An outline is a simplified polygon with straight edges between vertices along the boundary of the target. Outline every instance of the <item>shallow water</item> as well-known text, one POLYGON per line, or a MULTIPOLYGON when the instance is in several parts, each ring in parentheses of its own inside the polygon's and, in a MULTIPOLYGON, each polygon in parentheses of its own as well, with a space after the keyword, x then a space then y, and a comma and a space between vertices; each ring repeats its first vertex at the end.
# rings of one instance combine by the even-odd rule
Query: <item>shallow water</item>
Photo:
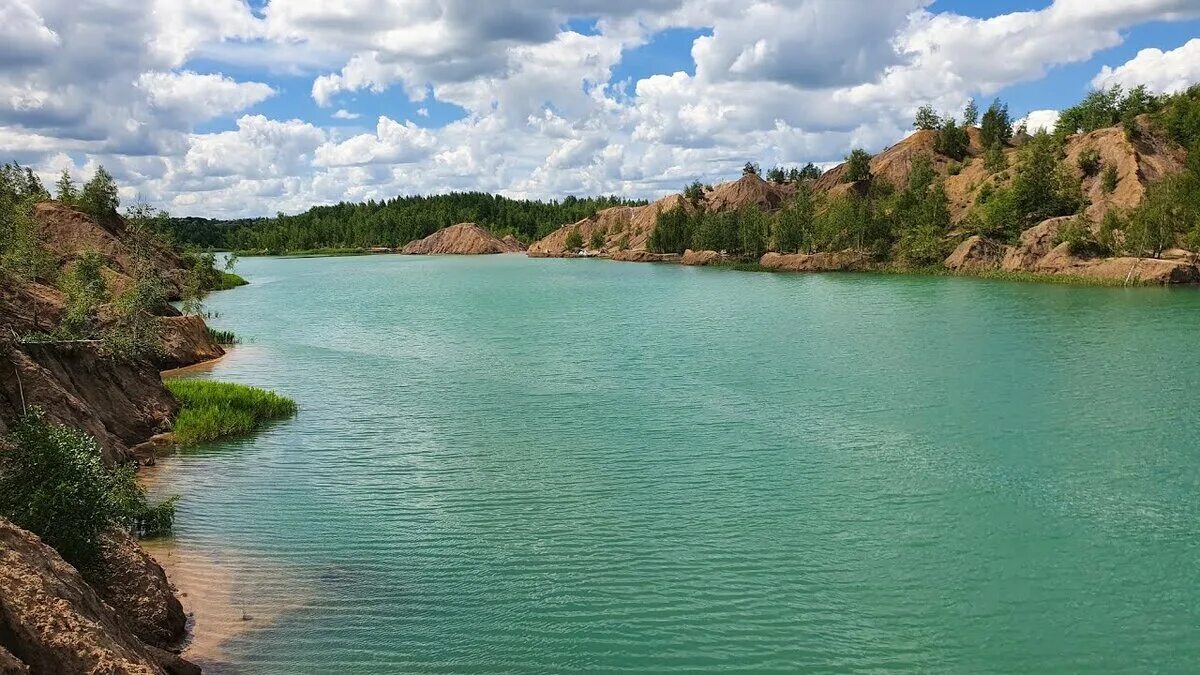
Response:
POLYGON ((797 276, 592 261, 387 256, 315 259, 246 259, 238 269, 253 285, 211 297, 214 325, 235 330, 248 344, 198 376, 269 387, 298 400, 300 415, 258 436, 193 450, 168 463, 156 490, 181 494, 177 538, 184 549, 216 551, 234 567, 234 595, 251 604, 296 597, 304 601, 224 645, 214 672, 291 673, 638 671, 1189 672, 1200 658, 1200 428, 1194 396, 1200 383, 1200 293, 1183 290, 1071 288, 962 279, 845 275, 797 276))

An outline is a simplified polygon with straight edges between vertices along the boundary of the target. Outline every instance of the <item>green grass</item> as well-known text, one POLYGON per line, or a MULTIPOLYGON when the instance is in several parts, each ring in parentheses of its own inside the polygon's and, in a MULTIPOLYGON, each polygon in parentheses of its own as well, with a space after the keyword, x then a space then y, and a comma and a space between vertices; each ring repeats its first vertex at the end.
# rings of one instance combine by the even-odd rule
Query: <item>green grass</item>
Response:
POLYGON ((241 343, 233 331, 213 329, 207 326, 207 333, 210 339, 221 345, 235 345, 241 343))
POLYGON ((1044 274, 1024 271, 1009 271, 998 269, 989 269, 966 271, 954 271, 939 265, 930 267, 885 266, 878 269, 877 273, 890 274, 977 278, 1001 281, 1024 283, 1036 283, 1088 287, 1133 287, 1160 286, 1156 283, 1136 280, 1126 284, 1123 279, 1044 274))
POLYGON ((250 283, 240 276, 231 272, 221 271, 219 280, 216 287, 211 290, 217 291, 224 290, 228 290, 249 284, 250 283))
POLYGON ((242 385, 204 380, 175 379, 166 381, 167 388, 183 405, 175 422, 174 433, 179 445, 193 445, 228 437, 248 434, 263 427, 272 421, 294 416, 297 408, 294 401, 267 391, 242 385))

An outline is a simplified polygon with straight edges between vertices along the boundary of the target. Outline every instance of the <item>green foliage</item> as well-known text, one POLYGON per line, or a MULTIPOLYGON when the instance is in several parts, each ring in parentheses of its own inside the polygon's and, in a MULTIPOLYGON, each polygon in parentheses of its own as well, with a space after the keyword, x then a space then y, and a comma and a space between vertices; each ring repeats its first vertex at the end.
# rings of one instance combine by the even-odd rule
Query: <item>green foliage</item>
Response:
POLYGON ((963 163, 953 161, 948 163, 946 168, 948 176, 955 176, 960 175, 965 166, 963 163))
POLYGON ((949 253, 949 244, 946 235, 950 227, 949 203, 943 186, 939 181, 931 159, 928 155, 920 155, 914 158, 908 184, 885 204, 884 209, 888 213, 893 224, 893 230, 900 234, 893 253, 904 263, 911 266, 926 266, 942 262, 949 253))
POLYGON ((1101 184, 1102 191, 1106 194, 1110 194, 1115 191, 1118 186, 1119 179, 1117 167, 1113 164, 1105 167, 1102 173, 1101 184))
POLYGON ((1122 214, 1111 208, 1105 215, 1098 229, 1097 242, 1102 249, 1109 252, 1118 252, 1124 249, 1124 233, 1128 225, 1122 214))
POLYGON ((751 162, 747 162, 743 167, 742 171, 744 175, 759 175, 761 171, 760 167, 757 163, 751 162))
POLYGON ((1090 220, 1084 214, 1080 214, 1060 228, 1055 240, 1055 245, 1067 243, 1072 255, 1083 257, 1097 256, 1106 254, 1107 250, 1092 233, 1090 220))
POLYGON ((936 151, 955 160, 961 161, 966 155, 970 144, 970 140, 965 127, 959 127, 954 118, 948 117, 941 125, 935 147, 936 151))
POLYGON ((92 218, 100 222, 111 222, 117 217, 120 204, 118 190, 114 178, 100 165, 91 179, 84 186, 79 199, 79 207, 92 218))
POLYGON ((595 251, 599 251, 603 249, 605 245, 605 233, 599 229, 593 230, 593 232, 589 240, 589 249, 595 251))
POLYGON ((69 170, 64 169, 56 184, 56 198, 61 202, 68 205, 73 205, 77 203, 79 195, 69 170))
POLYGON ((1093 176, 1097 174, 1101 165, 1101 157, 1098 149, 1090 146, 1081 151, 1077 159, 1077 164, 1079 168, 1085 176, 1093 176))
POLYGON ((1190 231, 1189 240, 1193 242, 1200 238, 1194 235, 1200 231, 1200 176, 1190 170, 1180 174, 1166 177, 1148 188, 1143 202, 1130 216, 1125 236, 1126 249, 1133 255, 1159 257, 1164 250, 1174 245, 1178 234, 1190 231))
POLYGON ((1200 145, 1200 85, 1194 85, 1185 91, 1159 99, 1160 112, 1155 116, 1155 122, 1165 130, 1172 140, 1184 147, 1193 149, 1193 157, 1198 153, 1194 152, 1200 145))
POLYGON ((759 258, 767 251, 770 234, 770 219, 757 205, 746 205, 738 210, 737 215, 739 230, 739 244, 738 253, 748 258, 759 258))
POLYGON ((31 212, 35 197, 0 192, 0 269, 19 278, 29 280, 37 279, 48 280, 55 276, 56 268, 54 257, 43 247, 39 231, 31 216, 31 212))
POLYGON ((1083 197, 1079 184, 1062 163, 1061 148, 1057 140, 1043 131, 1031 138, 1022 148, 1011 188, 996 189, 983 200, 983 194, 968 227, 984 235, 1012 240, 1025 229, 1048 218, 1074 214, 1083 206, 1083 197))
POLYGON ((699 207, 704 203, 705 197, 705 186, 698 180, 685 187, 683 192, 684 198, 688 200, 693 206, 699 207))
POLYGON ((70 339, 80 339, 92 336, 97 313, 100 305, 108 299, 108 291, 102 272, 107 261, 96 251, 86 251, 78 258, 70 269, 60 280, 59 287, 67 297, 67 304, 60 327, 63 337, 70 339))
POLYGON ((583 248, 583 239, 579 227, 572 227, 568 233, 564 243, 565 249, 569 251, 576 251, 583 248))
POLYGON ((816 208, 816 199, 811 188, 803 184, 798 190, 796 196, 783 207, 776 221, 773 234, 773 250, 785 253, 792 253, 805 250, 812 239, 816 208))
POLYGON ((996 145, 1002 147, 1010 141, 1013 135, 1013 122, 1009 114, 1007 105, 996 98, 983 115, 981 126, 981 142, 986 149, 996 145))
POLYGON ((121 528, 143 536, 156 536, 170 531, 174 516, 174 500, 151 506, 131 467, 109 469, 104 466, 94 439, 78 431, 50 423, 40 411, 34 410, 17 421, 12 428, 9 450, 0 450, 0 515, 33 532, 87 576, 99 571, 101 563, 101 537, 114 528, 121 528))
POLYGON ((648 246, 651 251, 659 253, 683 253, 692 244, 692 222, 687 213, 680 205, 666 211, 659 211, 656 218, 656 224, 648 242, 648 246))
POLYGON ((942 126, 942 120, 932 106, 928 105, 923 105, 918 109, 912 127, 919 130, 935 130, 942 126))
POLYGON ((29 167, 23 167, 15 161, 0 166, 0 199, 13 203, 24 201, 36 202, 48 199, 49 195, 36 175, 29 167))
POLYGON ((870 168, 871 154, 862 149, 855 149, 846 157, 847 167, 846 172, 842 180, 849 183, 867 180, 871 178, 870 168))
POLYGON ((1096 130, 1122 124, 1129 130, 1136 129, 1135 120, 1138 115, 1156 112, 1162 105, 1161 99, 1150 94, 1144 86, 1138 86, 1126 92, 1119 85, 1106 89, 1094 90, 1080 103, 1061 112, 1054 134, 1063 137, 1079 133, 1089 133, 1096 130))
POLYGON ((739 239, 739 226, 736 213, 732 212, 715 213, 710 212, 697 214, 692 219, 693 239, 692 248, 696 250, 710 250, 731 253, 736 252, 740 244, 739 239))
POLYGON ((297 409, 294 401, 270 392, 242 385, 204 380, 192 380, 172 379, 165 382, 168 389, 182 403, 181 411, 175 422, 174 431, 177 442, 183 445, 191 445, 249 433, 259 429, 273 421, 293 416, 297 409))
POLYGON ((989 174, 995 174, 1008 168, 1008 161, 1003 149, 1003 146, 999 144, 993 144, 986 147, 984 158, 984 165, 989 174))
POLYGON ((783 185, 787 180, 787 172, 782 166, 776 166, 768 170, 766 177, 768 181, 783 185))
POLYGON ((796 180, 814 180, 818 179, 823 175, 821 169, 809 161, 803 168, 799 169, 796 175, 796 180))
POLYGON ((966 105, 963 115, 963 125, 967 127, 974 126, 979 122, 979 113, 978 106, 974 98, 971 98, 966 105))
POLYGON ((353 250, 377 247, 396 248, 456 223, 475 222, 495 232, 510 232, 523 241, 540 239, 567 223, 577 222, 609 207, 645 205, 644 200, 627 200, 614 197, 580 198, 572 196, 552 201, 517 200, 484 193, 451 193, 440 195, 399 197, 388 200, 315 207, 299 215, 225 221, 190 218, 174 218, 168 224, 173 240, 181 246, 200 249, 233 250, 284 254, 300 251, 333 250, 353 250))
POLYGON ((220 345, 235 345, 240 344, 240 340, 233 331, 215 329, 211 327, 206 327, 206 331, 209 338, 220 345))

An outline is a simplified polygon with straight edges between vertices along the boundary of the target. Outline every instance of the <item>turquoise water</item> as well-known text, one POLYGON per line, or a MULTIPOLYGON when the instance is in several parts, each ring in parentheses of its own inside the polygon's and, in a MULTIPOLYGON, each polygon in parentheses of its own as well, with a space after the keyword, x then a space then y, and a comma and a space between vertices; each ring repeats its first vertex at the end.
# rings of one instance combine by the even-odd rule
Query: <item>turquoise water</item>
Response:
POLYGON ((264 386, 296 398, 301 414, 256 437, 190 451, 171 464, 169 491, 181 493, 178 542, 235 559, 256 582, 237 581, 242 598, 289 597, 296 604, 274 621, 234 640, 213 672, 298 673, 639 671, 1006 672, 1194 672, 1200 659, 1200 428, 1194 396, 1200 383, 1200 293, 1183 290, 1074 288, 961 279, 846 275, 796 276, 591 261, 386 256, 318 259, 246 259, 238 269, 253 285, 213 296, 208 307, 249 343, 204 376, 264 386))

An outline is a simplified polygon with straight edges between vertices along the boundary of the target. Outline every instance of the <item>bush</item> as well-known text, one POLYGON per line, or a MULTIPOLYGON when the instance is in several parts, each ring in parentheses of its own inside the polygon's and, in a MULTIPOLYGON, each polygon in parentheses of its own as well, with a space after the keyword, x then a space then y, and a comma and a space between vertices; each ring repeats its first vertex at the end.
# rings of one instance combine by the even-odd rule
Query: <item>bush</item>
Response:
POLYGON ((177 441, 182 445, 192 445, 252 432, 272 421, 289 417, 296 413, 295 401, 267 391, 242 385, 204 380, 189 380, 173 379, 165 382, 167 389, 183 404, 173 430, 177 441))
POLYGON ((1008 106, 996 98, 983 116, 981 126, 981 141, 984 147, 989 148, 993 146, 1003 147, 1011 140, 1013 133, 1013 123, 1008 111, 1008 106))
POLYGON ((950 176, 956 176, 960 174, 964 168, 964 164, 957 162, 953 161, 947 164, 947 174, 950 176))
POLYGON ((92 178, 84 186, 79 201, 79 205, 82 210, 98 222, 110 222, 118 216, 119 200, 118 189, 112 176, 101 165, 92 178))
POLYGON ((1107 252, 1097 239, 1092 234, 1089 220, 1081 213, 1059 229, 1055 240, 1055 244, 1067 243, 1071 254, 1077 256, 1090 256, 1103 255, 1107 252))
POLYGON ((594 251, 599 251, 603 249, 605 245, 605 233, 598 227, 592 234, 589 239, 589 248, 594 251))
POLYGON ((1089 147, 1082 150, 1077 160, 1077 165, 1084 175, 1088 177, 1096 175, 1100 168, 1101 164, 1101 157, 1098 149, 1094 147, 1089 147))
POLYGON ((240 343, 239 339, 233 331, 215 329, 210 327, 206 327, 206 331, 209 338, 213 341, 221 345, 236 345, 240 343))
POLYGON ((1008 160, 1003 150, 1003 146, 998 143, 987 146, 984 157, 984 165, 989 174, 994 174, 1004 170, 1008 167, 1008 160))
POLYGON ((1102 174, 1101 185, 1102 191, 1106 194, 1110 194, 1114 192, 1118 186, 1119 178, 1117 168, 1113 165, 1108 165, 1104 170, 1102 174))
POLYGON ((10 436, 11 448, 0 452, 0 515, 37 535, 86 575, 98 572, 101 559, 101 536, 115 527, 145 536, 165 534, 170 531, 174 517, 174 499, 151 507, 130 466, 112 470, 102 465, 99 449, 94 439, 78 431, 48 422, 40 411, 35 410, 15 422, 10 436))

